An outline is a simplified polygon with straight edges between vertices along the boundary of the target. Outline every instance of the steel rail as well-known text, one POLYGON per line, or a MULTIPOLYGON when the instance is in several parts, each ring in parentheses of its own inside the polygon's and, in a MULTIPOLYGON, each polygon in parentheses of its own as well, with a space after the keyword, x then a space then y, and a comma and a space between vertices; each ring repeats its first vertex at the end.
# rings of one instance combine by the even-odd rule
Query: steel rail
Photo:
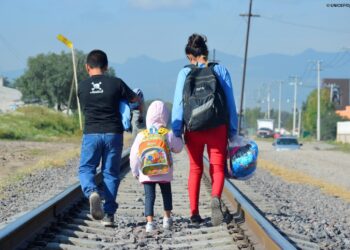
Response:
MULTIPOLYGON (((82 200, 83 196, 79 181, 64 191, 27 214, 20 217, 15 221, 8 225, 0 231, 0 249, 13 249, 22 248, 37 235, 43 232, 52 223, 59 218, 75 204, 82 200)), ((223 194, 231 204, 237 210, 235 218, 240 220, 246 227, 250 233, 249 237, 253 236, 251 242, 259 248, 268 249, 297 249, 294 245, 273 226, 252 203, 250 200, 245 197, 231 181, 225 179, 223 194)), ((129 149, 122 153, 121 171, 125 170, 128 165, 129 159, 129 149)), ((204 157, 205 169, 205 174, 209 177, 209 161, 204 157)), ((101 180, 101 173, 96 176, 98 184, 101 180)))
MULTIPOLYGON (((15 249, 25 247, 26 243, 45 230, 53 222, 59 218, 75 204, 76 204, 84 198, 81 188, 80 183, 76 182, 64 191, 54 197, 28 213, 20 217, 0 230, 0 249, 15 249)), ((130 150, 123 150, 121 162, 121 172, 128 166, 130 150)), ((102 175, 100 171, 96 175, 96 182, 100 183, 102 179, 102 175)))
MULTIPOLYGON (((258 245, 265 249, 271 250, 278 249, 286 249, 290 250, 297 249, 295 245, 287 238, 278 231, 264 216, 254 205, 248 198, 246 198, 232 182, 226 178, 224 185, 223 193, 232 206, 237 209, 237 212, 235 213, 240 221, 245 224, 250 232, 255 236, 253 240, 253 243, 258 245)), ((209 162, 207 157, 204 157, 204 166, 205 164, 204 172, 210 180, 209 171, 209 162)))

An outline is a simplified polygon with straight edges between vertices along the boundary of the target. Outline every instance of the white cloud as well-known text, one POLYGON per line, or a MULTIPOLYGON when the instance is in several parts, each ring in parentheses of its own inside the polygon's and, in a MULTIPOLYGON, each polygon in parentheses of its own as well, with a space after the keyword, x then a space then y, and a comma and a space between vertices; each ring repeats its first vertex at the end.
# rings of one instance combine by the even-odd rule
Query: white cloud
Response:
POLYGON ((193 0, 128 0, 129 4, 134 7, 137 8, 148 10, 165 9, 183 9, 188 8, 192 6, 193 0))

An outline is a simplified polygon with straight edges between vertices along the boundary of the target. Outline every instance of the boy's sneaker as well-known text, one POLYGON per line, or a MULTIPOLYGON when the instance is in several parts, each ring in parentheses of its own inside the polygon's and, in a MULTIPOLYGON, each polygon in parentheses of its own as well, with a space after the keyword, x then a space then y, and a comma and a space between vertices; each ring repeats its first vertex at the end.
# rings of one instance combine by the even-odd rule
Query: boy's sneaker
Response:
POLYGON ((192 224, 198 225, 203 222, 203 220, 199 214, 195 214, 197 215, 192 215, 190 218, 192 224))
POLYGON ((104 215, 104 212, 101 205, 101 200, 100 195, 96 192, 92 192, 90 196, 89 197, 90 208, 90 212, 94 220, 99 220, 103 219, 104 215))
POLYGON ((221 206, 221 200, 217 197, 213 197, 211 202, 212 218, 211 216, 212 224, 213 226, 217 226, 221 224, 223 222, 223 218, 224 218, 221 206))
POLYGON ((163 217, 163 228, 169 230, 172 226, 173 225, 173 221, 171 217, 167 218, 169 217, 163 217))
POLYGON ((155 226, 153 222, 147 222, 146 227, 146 231, 147 233, 151 233, 155 230, 155 226))
POLYGON ((106 214, 102 220, 101 219, 101 224, 107 227, 109 226, 113 226, 114 224, 114 215, 112 214, 106 214))

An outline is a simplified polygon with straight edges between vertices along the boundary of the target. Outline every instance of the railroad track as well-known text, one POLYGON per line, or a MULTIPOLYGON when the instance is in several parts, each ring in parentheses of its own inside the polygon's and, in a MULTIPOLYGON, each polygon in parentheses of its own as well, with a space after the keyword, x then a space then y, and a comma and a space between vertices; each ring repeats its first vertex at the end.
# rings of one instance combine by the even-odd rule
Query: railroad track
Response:
MULTIPOLYGON (((236 249, 296 249, 293 243, 280 234, 264 217, 254 205, 229 181, 225 181, 223 200, 230 214, 226 218, 228 222, 216 227, 212 226, 210 220, 210 191, 208 177, 202 182, 200 202, 200 212, 205 222, 198 227, 192 225, 189 220, 189 204, 187 194, 187 170, 188 163, 185 151, 174 157, 175 164, 174 179, 172 183, 173 197, 173 213, 174 225, 171 231, 161 229, 162 203, 161 195, 158 189, 155 210, 155 216, 159 228, 152 234, 145 233, 145 219, 143 215, 144 207, 144 194, 142 186, 129 174, 128 151, 124 151, 122 159, 122 181, 120 185, 117 199, 119 206, 116 218, 116 226, 112 228, 103 226, 97 221, 92 220, 89 211, 89 205, 87 200, 83 198, 79 183, 74 185, 28 214, 21 217, 0 231, 0 249, 65 249, 69 250, 88 249, 236 249)), ((207 167, 204 174, 208 176, 208 172, 207 167)), ((97 180, 102 179, 99 174, 97 180)))

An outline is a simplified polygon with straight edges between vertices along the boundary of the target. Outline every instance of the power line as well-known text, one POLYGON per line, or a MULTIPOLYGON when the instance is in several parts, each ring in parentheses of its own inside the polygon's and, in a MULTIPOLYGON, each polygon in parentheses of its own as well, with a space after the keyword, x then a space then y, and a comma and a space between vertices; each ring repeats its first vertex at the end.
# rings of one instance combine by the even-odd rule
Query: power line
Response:
POLYGON ((305 68, 303 74, 302 72, 301 77, 302 79, 306 78, 307 74, 310 74, 311 70, 312 72, 312 68, 313 64, 312 66, 311 62, 308 62, 305 68))
POLYGON ((18 61, 18 62, 23 63, 22 59, 21 58, 17 53, 15 49, 13 47, 7 40, 4 36, 0 34, 0 40, 10 52, 18 61))
POLYGON ((350 34, 350 32, 348 31, 343 30, 339 30, 332 28, 326 28, 312 25, 296 23, 283 20, 272 17, 262 16, 262 18, 272 21, 273 21, 277 22, 294 26, 304 28, 313 29, 328 32, 339 33, 343 33, 350 34))
POLYGON ((342 56, 343 55, 341 51, 339 51, 327 62, 325 62, 323 66, 326 67, 332 67, 332 64, 335 64, 333 63, 339 60, 339 56, 342 56))
POLYGON ((350 57, 346 57, 349 56, 349 52, 348 51, 344 51, 346 52, 343 52, 342 57, 332 65, 328 65, 329 68, 339 68, 345 65, 349 62, 350 58, 350 57))

